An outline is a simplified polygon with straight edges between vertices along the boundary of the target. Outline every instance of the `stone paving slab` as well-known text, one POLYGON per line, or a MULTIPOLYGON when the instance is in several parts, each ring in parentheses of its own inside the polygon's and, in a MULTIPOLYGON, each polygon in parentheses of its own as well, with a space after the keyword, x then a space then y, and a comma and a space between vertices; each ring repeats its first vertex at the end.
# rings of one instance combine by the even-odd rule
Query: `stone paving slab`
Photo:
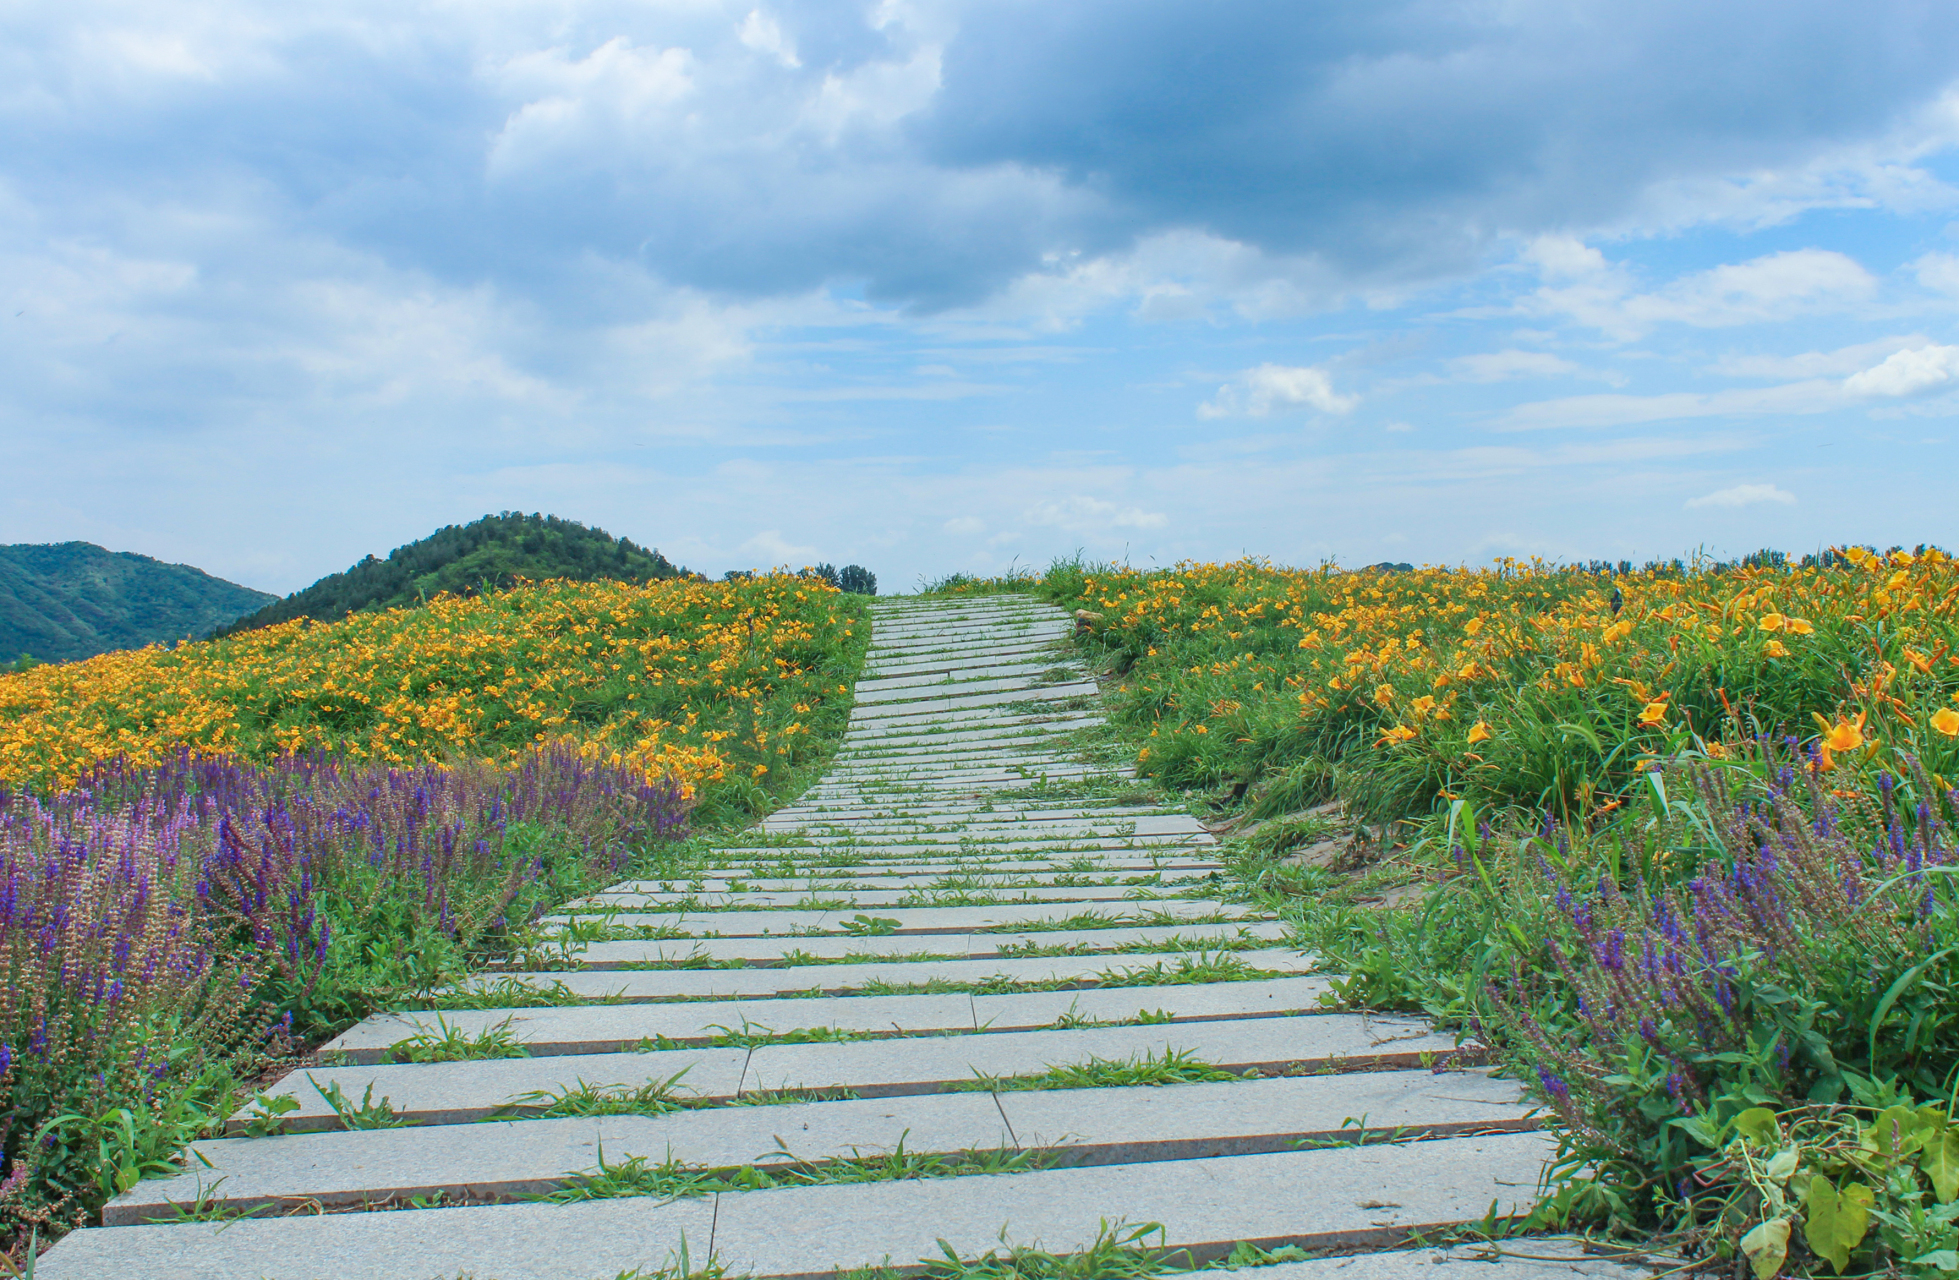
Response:
POLYGON ((1212 847, 1216 842, 1210 835, 1178 834, 1088 838, 1051 837, 979 839, 948 833, 940 837, 912 834, 885 841, 819 834, 807 835, 803 847, 823 857, 836 850, 860 850, 869 862, 872 857, 908 853, 938 857, 954 855, 972 858, 1001 853, 1091 854, 1102 852, 1134 852, 1159 848, 1171 857, 1176 851, 1212 847))
MULTIPOLYGON (((953 907, 896 907, 878 911, 877 919, 895 920, 894 933, 948 933, 1024 926, 1032 922, 1092 916, 1118 925, 1150 922, 1149 917, 1161 915, 1181 920, 1218 916, 1233 919, 1262 915, 1255 907, 1213 900, 1172 898, 1138 903, 1091 904, 1083 911, 1057 912, 1052 904, 1038 903, 953 907)), ((783 910, 676 913, 618 913, 613 922, 622 926, 645 924, 681 928, 696 936, 784 936, 800 929, 845 934, 843 923, 864 912, 783 910)), ((563 924, 565 917, 547 917, 550 922, 563 924)))
MULTIPOLYGON (((751 1053, 741 1087, 750 1092, 846 1089, 868 1094, 929 1093, 985 1077, 1037 1075, 1051 1067, 1085 1064, 1092 1059, 1120 1061, 1175 1052, 1238 1071, 1254 1068, 1267 1073, 1316 1070, 1325 1066, 1403 1068, 1444 1061, 1456 1053, 1454 1037, 1430 1032, 1424 1024, 1411 1019, 1322 1014, 1299 1017, 1187 1023, 1168 1026, 1125 1026, 833 1043, 760 1045, 751 1053)), ((1249 1106, 1251 1095, 1238 1094, 1239 1105, 1249 1106)))
MULTIPOLYGON (((700 1048, 605 1054, 510 1058, 441 1063, 317 1067, 297 1070, 260 1092, 269 1097, 289 1096, 301 1105, 283 1119, 286 1132, 303 1132, 337 1128, 335 1114, 321 1092, 339 1083, 343 1097, 360 1100, 371 1084, 374 1098, 387 1100, 397 1113, 423 1126, 471 1123, 504 1106, 521 1113, 543 1104, 516 1104, 521 1094, 577 1087, 581 1082, 600 1087, 623 1085, 636 1088, 650 1081, 670 1081, 672 1094, 709 1100, 726 1100, 738 1097, 749 1053, 747 1048, 700 1048)), ((227 1121, 230 1131, 240 1132, 255 1106, 244 1106, 227 1121)))
POLYGON ((860 678, 856 687, 856 696, 896 689, 954 687, 976 681, 1000 681, 1029 680, 1057 670, 1069 670, 1072 676, 1082 675, 1079 663, 1062 662, 1030 655, 983 662, 951 658, 939 661, 909 664, 911 669, 888 674, 868 674, 860 678))
POLYGON ((1359 1141, 1363 1133, 1396 1141, 1532 1129, 1539 1123, 1515 1082, 1496 1080, 1479 1071, 1437 1074, 1421 1071, 1355 1071, 1346 1074, 1148 1087, 1004 1091, 996 1096, 1020 1147, 1050 1152, 1058 1167, 1216 1157, 1293 1150, 1314 1142, 1359 1141))
POLYGON ((694 959, 774 963, 795 952, 824 960, 857 956, 884 960, 908 954, 961 955, 974 959, 995 958, 1016 947, 1083 947, 1106 952, 1125 946, 1182 944, 1182 950, 1201 950, 1226 942, 1248 939, 1277 942, 1287 937, 1287 927, 1279 921, 1257 921, 1242 925, 1228 924, 1151 926, 1094 930, 990 934, 933 934, 778 938, 684 939, 590 943, 577 956, 585 968, 602 970, 628 964, 681 963, 694 959))
POLYGON ((857 725, 838 747, 839 759, 849 759, 910 749, 940 749, 992 743, 1013 746, 1056 742, 1104 720, 1097 712, 1045 709, 1040 715, 1019 715, 995 710, 964 713, 927 727, 880 724, 857 725))
POLYGON ((564 1184, 569 1174, 596 1169, 601 1145, 610 1163, 641 1157, 654 1164, 672 1161, 705 1168, 776 1167, 811 1160, 890 1154, 898 1144, 929 1155, 1016 1149, 1011 1130, 990 1094, 954 1093, 919 1099, 724 1107, 672 1113, 453 1125, 423 1130, 404 1128, 208 1140, 192 1144, 192 1165, 179 1177, 146 1181, 104 1206, 104 1226, 133 1226, 170 1213, 171 1203, 193 1203, 202 1192, 213 1202, 238 1208, 312 1201, 328 1207, 375 1204, 438 1193, 457 1198, 503 1199, 541 1194, 564 1184))
MULTIPOLYGON (((839 995, 875 984, 899 986, 941 982, 973 984, 999 980, 1017 982, 1073 982, 1118 985, 1126 975, 1155 968, 1175 970, 1180 954, 1118 954, 1114 955, 905 961, 729 969, 583 970, 535 972, 488 972, 470 980, 471 988, 510 983, 540 989, 563 989, 588 998, 646 1000, 759 997, 817 992, 839 995)), ((1288 948, 1230 952, 1231 959, 1253 968, 1282 972, 1308 972, 1315 962, 1288 948)))
POLYGON ((975 694, 1049 688, 1062 684, 1079 687, 1083 680, 1078 669, 1068 681, 1045 680, 1036 664, 1030 671, 996 674, 991 671, 977 675, 924 675, 860 681, 853 694, 854 706, 867 708, 901 702, 942 700, 948 697, 967 697, 975 694))
POLYGON ((1502 1241, 1413 1250, 1393 1250, 1342 1255, 1248 1269, 1223 1269, 1211 1274, 1210 1280, 1411 1280, 1416 1277, 1447 1280, 1566 1280, 1574 1276, 1605 1280, 1652 1280, 1658 1270, 1676 1274, 1687 1269, 1683 1259, 1650 1259, 1637 1252, 1565 1238, 1513 1237, 1502 1241))
MULTIPOLYGON (((926 878, 983 874, 1003 877, 1068 873, 1146 875, 1158 872, 1207 872, 1223 867, 1207 846, 1171 847, 1122 850, 1062 850, 1057 857, 1044 850, 1023 851, 1022 856, 1009 857, 990 850, 962 856, 954 849, 952 856, 932 855, 928 860, 868 853, 861 857, 849 852, 839 854, 831 849, 799 851, 817 855, 785 859, 760 850, 754 859, 722 858, 718 875, 756 879, 777 874, 785 864, 799 869, 794 873, 806 877, 849 879, 854 876, 908 878, 926 878)), ((676 877, 667 881, 628 881, 616 886, 623 891, 682 882, 676 877)))
POLYGON ((724 867, 721 874, 705 878, 621 883, 604 892, 572 901, 568 906, 590 906, 652 894, 758 893, 763 894, 834 894, 869 890, 1011 892, 1019 889, 1076 887, 1182 889, 1215 882, 1207 873, 1221 866, 1213 861, 1186 868, 1101 869, 1086 871, 1071 867, 1064 870, 982 871, 930 867, 909 873, 882 873, 878 868, 859 875, 842 868, 817 869, 806 875, 776 875, 766 866, 745 874, 739 867, 724 867))
POLYGON ((921 827, 940 832, 961 832, 981 837, 1033 834, 1065 834, 1084 833, 1091 837, 1142 835, 1184 835, 1210 837, 1209 831, 1190 815, 1104 812, 1073 815, 1022 813, 980 813, 952 816, 896 816, 830 820, 828 824, 869 834, 899 833, 921 827))
POLYGON ((1000 1177, 982 1188, 964 1180, 813 1187, 720 1198, 715 1252, 732 1273, 815 1279, 838 1268, 937 1256, 941 1239, 962 1256, 974 1257, 1020 1245, 1037 1245, 1055 1252, 1078 1252, 1115 1221, 1161 1223, 1165 1246, 1189 1249, 1197 1263, 1220 1258, 1239 1241, 1320 1248, 1401 1242, 1412 1233, 1480 1219, 1497 1200, 1500 1216, 1525 1211, 1553 1143, 1538 1134, 1506 1134, 1486 1138, 1057 1170, 1000 1177))
POLYGON ((244 1219, 229 1223, 90 1228, 72 1233, 38 1261, 37 1280, 450 1280, 614 1280, 620 1273, 643 1267, 649 1274, 677 1263, 683 1246, 697 1269, 705 1260, 715 1229, 715 1201, 705 1198, 673 1201, 609 1200, 574 1206, 519 1204, 406 1212, 244 1219))
MULTIPOLYGON (((508 1280, 612 1280, 620 1271, 674 1266, 684 1243, 695 1268, 712 1256, 733 1275, 802 1280, 885 1260, 903 1267, 940 1255, 939 1239, 969 1259, 1024 1244, 1077 1252, 1114 1220, 1161 1223, 1163 1245, 1188 1249, 1197 1263, 1222 1258, 1236 1242, 1328 1248, 1404 1242, 1411 1233, 1480 1219, 1494 1199, 1503 1213, 1522 1211, 1553 1144, 1540 1135, 1520 1135, 1001 1175, 980 1188, 967 1179, 794 1188, 670 1202, 607 1200, 567 1206, 520 1204, 413 1212, 247 1219, 227 1224, 102 1228, 73 1232, 41 1260, 40 1280, 94 1280, 111 1275, 160 1280, 412 1280, 469 1275, 508 1280), (1314 1211, 1301 1215, 1300 1193, 1310 1186, 1314 1211)), ((1350 1273, 1353 1280, 1409 1274, 1378 1270, 1350 1273)), ((1258 1280, 1285 1280, 1274 1269, 1250 1273, 1258 1280)))
MULTIPOLYGON (((965 883, 1010 883, 1019 879, 1068 874, 1102 875, 1145 883, 1154 875, 1203 877, 1205 873, 1222 870, 1221 862, 1199 857, 1151 859, 1127 856, 1079 865, 1071 858, 1058 861, 1041 857, 1018 863, 989 858, 931 864, 895 862, 834 866, 816 862, 793 862, 798 880, 827 887, 863 886, 875 888, 933 884, 941 881, 965 883)), ((623 894, 662 891, 685 885, 711 890, 737 882, 773 888, 789 883, 781 873, 782 859, 759 859, 747 865, 723 862, 718 875, 694 879, 677 876, 665 880, 651 879, 621 882, 611 891, 623 894)))
POLYGON ((940 697, 911 699, 900 702, 860 703, 853 707, 851 724, 882 725, 932 722, 944 713, 1028 703, 1061 702, 1072 698, 1093 697, 1099 691, 1092 681, 1026 687, 1008 691, 969 694, 952 692, 940 697))
POLYGON ((1031 800, 1010 801, 1003 804, 985 804, 975 801, 962 802, 936 801, 928 806, 888 805, 781 810, 765 822, 793 813, 798 817, 821 817, 834 820, 857 818, 871 821, 934 818, 944 821, 962 821, 976 818, 996 821, 1070 819, 1101 820, 1145 816, 1172 816, 1179 812, 1145 805, 1119 805, 1112 801, 1098 801, 1082 798, 1069 807, 1043 807, 1031 800))
POLYGON ((817 890, 801 888, 780 892, 750 890, 739 892, 687 891, 594 895, 570 905, 589 907, 617 907, 623 910, 690 905, 699 908, 760 909, 791 909, 811 907, 848 896, 856 908, 938 905, 929 899, 939 896, 991 897, 1000 902, 1111 902, 1159 900, 1152 894, 1167 887, 1116 885, 1095 885, 974 887, 966 889, 933 889, 925 886, 884 889, 853 888, 817 890))
POLYGON ((1370 1133, 1388 1134, 1412 1127, 1430 1135, 1530 1125, 1515 1086, 1471 1072, 1452 1079, 1425 1072, 1389 1072, 1173 1086, 1001 1093, 953 1092, 914 1097, 723 1107, 666 1114, 455 1125, 422 1132, 394 1129, 203 1141, 193 1145, 192 1164, 181 1176, 142 1183, 104 1208, 104 1225, 138 1225, 199 1198, 237 1208, 312 1200, 323 1205, 375 1204, 437 1194, 485 1199, 534 1195, 560 1185, 568 1174, 595 1167, 601 1143, 614 1163, 635 1157, 708 1168, 762 1167, 909 1152, 946 1156, 968 1151, 1035 1150, 1062 1168, 1295 1150, 1308 1141, 1357 1140, 1362 1131, 1346 1122, 1364 1112, 1370 1133))
POLYGON ((1102 720, 1091 711, 1053 707, 1024 712, 1004 712, 1005 701, 995 704, 899 717, 870 717, 852 723, 853 747, 861 748, 900 741, 915 742, 924 736, 944 740, 963 730, 983 730, 990 734, 1045 726, 1049 733, 1068 733, 1102 720))
POLYGON ((324 1046, 321 1054, 340 1054, 352 1063, 373 1063, 390 1045, 419 1032, 439 1033, 442 1024, 472 1036, 501 1025, 534 1055, 614 1053, 662 1036, 683 1044, 702 1044, 730 1028, 750 1027, 776 1032, 820 1028, 876 1034, 981 1031, 991 1034, 1040 1029, 1062 1021, 1120 1021, 1144 1012, 1181 1021, 1257 1018, 1315 1011, 1330 985, 1323 977, 1310 976, 1219 984, 1025 993, 991 996, 962 995, 818 997, 805 999, 403 1012, 371 1016, 324 1046))

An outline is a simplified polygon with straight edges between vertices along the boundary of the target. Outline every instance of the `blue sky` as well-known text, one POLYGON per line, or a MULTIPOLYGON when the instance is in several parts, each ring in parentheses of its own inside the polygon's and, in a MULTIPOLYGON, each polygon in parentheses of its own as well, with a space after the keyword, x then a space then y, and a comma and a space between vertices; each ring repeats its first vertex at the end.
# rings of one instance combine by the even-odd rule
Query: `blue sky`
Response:
POLYGON ((449 523, 504 509, 541 510, 605 526, 704 571, 822 560, 870 566, 886 589, 1075 552, 1145 564, 1254 554, 1292 563, 1481 562, 1502 554, 1607 559, 1958 540, 1953 419, 1959 400, 1959 26, 1942 3, 1247 2, 1131 0, 832 3, 349 0, 335 5, 17 0, 0 18, 0 542, 89 539, 282 592, 449 523))

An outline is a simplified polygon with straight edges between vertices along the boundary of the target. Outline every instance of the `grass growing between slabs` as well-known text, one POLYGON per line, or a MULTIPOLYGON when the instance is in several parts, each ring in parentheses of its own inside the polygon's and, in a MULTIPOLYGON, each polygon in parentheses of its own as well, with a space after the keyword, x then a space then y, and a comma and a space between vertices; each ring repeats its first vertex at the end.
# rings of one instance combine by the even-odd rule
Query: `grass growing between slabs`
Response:
MULTIPOLYGON (((190 1139, 215 1134, 264 1069, 373 1012, 412 1006, 490 961, 546 946, 533 921, 569 899, 672 862, 804 787, 840 741, 868 635, 861 601, 810 579, 776 576, 735 583, 545 584, 322 624, 295 623, 212 642, 148 649, 0 676, 0 949, 9 971, 0 1002, 0 1250, 14 1257, 96 1217, 101 1204, 145 1177, 176 1173, 172 1158, 190 1139)), ((407 1051, 428 1062, 480 1055, 483 1047, 435 1040, 407 1051)))
POLYGON ((1949 779, 1959 774, 1959 569, 1939 551, 1879 555, 1855 548, 1792 564, 1768 554, 1739 565, 1575 570, 1513 563, 1491 572, 1298 572, 1252 562, 1151 572, 1060 563, 1046 577, 954 588, 1025 590, 1094 615, 1077 643, 1107 674, 1111 748, 1231 836, 1224 850, 1251 893, 1275 907, 1335 979, 1332 1000, 1352 1007, 1418 1010, 1486 1041, 1562 1120, 1562 1160, 1532 1227, 1588 1225, 1756 1275, 1959 1276, 1959 799, 1949 779))

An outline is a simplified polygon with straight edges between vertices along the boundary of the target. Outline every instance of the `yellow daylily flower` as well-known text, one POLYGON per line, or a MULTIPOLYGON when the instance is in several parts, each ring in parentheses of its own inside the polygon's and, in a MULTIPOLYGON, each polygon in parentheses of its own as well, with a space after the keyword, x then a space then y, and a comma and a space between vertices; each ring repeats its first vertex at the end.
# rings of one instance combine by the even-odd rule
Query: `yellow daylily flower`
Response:
POLYGON ((1639 726, 1652 727, 1665 723, 1669 706, 1664 700, 1649 702, 1643 709, 1638 721, 1639 726))
POLYGON ((1416 730, 1404 725, 1396 725, 1384 732, 1375 745, 1396 745, 1407 742, 1417 736, 1416 730))
POLYGON ((1815 627, 1805 619, 1791 617, 1786 620, 1786 630, 1792 635, 1809 635, 1814 633, 1815 627))
POLYGON ((1767 641, 1764 652, 1771 658, 1787 657, 1790 651, 1778 640, 1767 641))
POLYGON ((1467 738, 1467 743, 1471 745, 1490 740, 1493 736, 1490 726, 1484 721, 1479 719, 1470 729, 1467 738))
POLYGON ((1776 632, 1781 630, 1786 624, 1785 616, 1777 612, 1770 612, 1762 616, 1758 624, 1759 629, 1768 632, 1776 632))
POLYGON ((1394 691, 1392 684, 1380 684, 1374 691, 1373 699, 1377 704, 1386 705, 1393 701, 1394 691))
POLYGON ((1959 737, 1959 713, 1950 708, 1942 708, 1930 718, 1930 724, 1933 729, 1947 737, 1959 737))

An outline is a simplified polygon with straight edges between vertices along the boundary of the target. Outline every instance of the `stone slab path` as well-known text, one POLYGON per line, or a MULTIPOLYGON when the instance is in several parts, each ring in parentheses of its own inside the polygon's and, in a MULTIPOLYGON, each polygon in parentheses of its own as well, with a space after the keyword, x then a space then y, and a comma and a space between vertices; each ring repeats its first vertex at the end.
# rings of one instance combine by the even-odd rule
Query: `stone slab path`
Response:
POLYGON ((1456 1250, 1396 1252, 1415 1236, 1530 1205, 1551 1143, 1517 1089, 1414 1019, 1321 1012, 1327 981, 1266 912, 1234 896, 1209 834, 1187 815, 1152 807, 1121 770, 1083 762, 1065 736, 1096 722, 1093 684, 1068 652, 1065 613, 1016 597, 881 602, 848 733, 830 770, 807 794, 699 868, 626 882, 567 907, 552 923, 582 930, 560 966, 480 975, 479 998, 495 1006, 371 1017, 326 1047, 327 1066, 296 1073, 271 1090, 296 1104, 265 1137, 234 1116, 231 1137, 199 1143, 180 1176, 142 1183, 41 1259, 42 1280, 136 1274, 161 1280, 603 1280, 713 1259, 731 1276, 814 1277, 872 1264, 911 1270, 948 1247, 969 1258, 1020 1245, 1075 1252, 1113 1224, 1158 1224, 1150 1242, 1211 1262, 1241 1243, 1364 1252, 1257 1270, 1259 1280, 1328 1280, 1469 1271, 1486 1280, 1648 1274, 1575 1249, 1498 1261, 1456 1250), (441 1063, 396 1062, 397 1046, 414 1037, 494 1037, 510 1056, 441 1063), (347 1128, 328 1098, 384 1100, 406 1127, 347 1128), (602 1170, 639 1170, 638 1193, 554 1203, 541 1195, 607 1185, 602 1170), (741 1172, 753 1189, 675 1195, 686 1176, 741 1172), (226 1223, 173 1221, 192 1204, 240 1218, 226 1223))

